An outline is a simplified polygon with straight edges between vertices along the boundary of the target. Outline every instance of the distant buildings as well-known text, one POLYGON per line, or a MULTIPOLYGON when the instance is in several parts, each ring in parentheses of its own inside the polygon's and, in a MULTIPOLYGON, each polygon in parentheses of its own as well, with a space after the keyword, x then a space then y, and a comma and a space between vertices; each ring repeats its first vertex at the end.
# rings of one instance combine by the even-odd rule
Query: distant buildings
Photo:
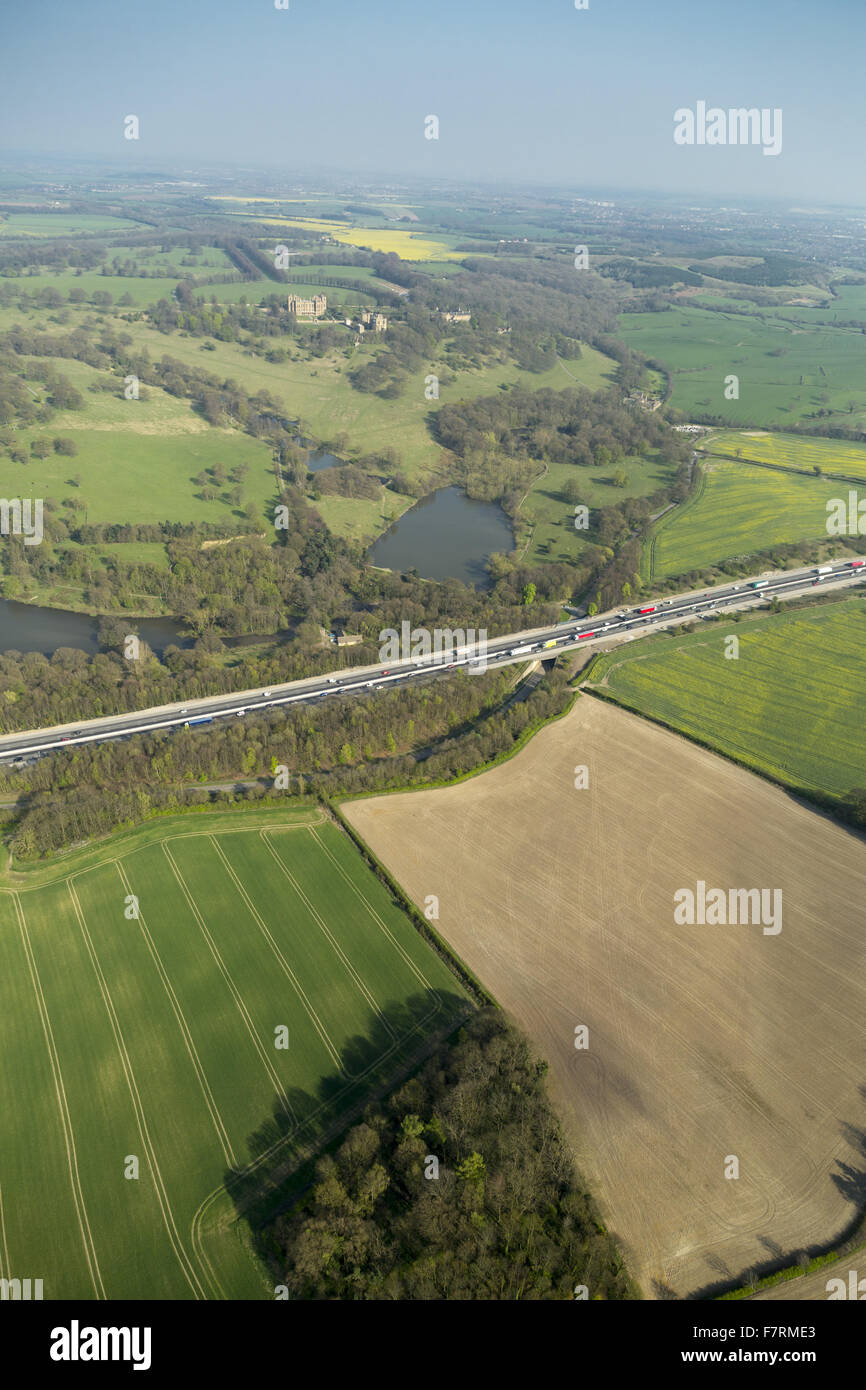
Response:
POLYGON ((461 309, 453 311, 440 311, 444 320, 449 323, 456 323, 469 322, 471 318, 471 314, 465 310, 461 309))
POLYGON ((653 412, 659 409, 662 403, 661 398, 649 396, 645 391, 635 390, 626 399, 627 404, 634 405, 653 412))
POLYGON ((368 328, 376 332, 383 332, 387 330, 388 322, 386 316, 375 310, 366 310, 361 313, 361 322, 368 328))
POLYGON ((288 295, 288 311, 299 318, 310 318, 317 319, 325 314, 327 307, 327 296, 317 294, 310 299, 302 298, 296 295, 288 295))

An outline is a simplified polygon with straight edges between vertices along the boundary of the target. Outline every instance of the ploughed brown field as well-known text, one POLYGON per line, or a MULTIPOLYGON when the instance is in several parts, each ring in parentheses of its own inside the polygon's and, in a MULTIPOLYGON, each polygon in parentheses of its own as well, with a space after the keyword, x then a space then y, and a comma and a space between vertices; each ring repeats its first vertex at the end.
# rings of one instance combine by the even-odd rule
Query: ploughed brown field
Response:
POLYGON ((527 1032, 550 1063, 553 1091, 575 1146, 577 1160, 647 1297, 684 1297, 840 1235, 866 1197, 866 851, 862 840, 746 771, 628 713, 586 696, 508 763, 454 787, 369 798, 345 805, 346 816, 422 910, 437 896, 439 932, 527 1032), (677 925, 673 894, 700 881, 709 888, 782 889, 782 930, 773 936, 757 925, 677 925), (588 1025, 588 1050, 575 1048, 576 1026, 588 1025), (588 767, 589 787, 575 789, 575 767, 588 767), (732 1155, 739 1161, 739 1178, 724 1177, 732 1155))

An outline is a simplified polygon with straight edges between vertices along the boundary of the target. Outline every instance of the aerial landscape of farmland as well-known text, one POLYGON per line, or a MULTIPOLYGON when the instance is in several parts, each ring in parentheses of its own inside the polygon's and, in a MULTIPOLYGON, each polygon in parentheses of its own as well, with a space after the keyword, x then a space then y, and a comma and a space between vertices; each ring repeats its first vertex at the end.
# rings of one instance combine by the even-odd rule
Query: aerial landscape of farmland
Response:
POLYGON ((299 1313, 330 1328, 336 1304, 581 1302, 625 1373, 697 1363, 807 1363, 827 1380, 854 1349, 855 1328, 819 1305, 866 1299, 866 243, 861 195, 863 7, 736 0, 721 15, 680 1, 422 6, 148 1, 125 23, 96 1, 4 15, 0 191, 0 1301, 32 1305, 7 1331, 26 1368, 91 1360, 157 1373, 285 1375, 299 1313))

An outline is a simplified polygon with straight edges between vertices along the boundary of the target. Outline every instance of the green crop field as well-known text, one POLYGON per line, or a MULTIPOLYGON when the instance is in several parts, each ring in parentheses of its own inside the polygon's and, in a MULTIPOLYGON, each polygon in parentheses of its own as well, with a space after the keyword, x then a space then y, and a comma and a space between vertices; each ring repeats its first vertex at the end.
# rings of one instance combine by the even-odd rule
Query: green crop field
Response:
POLYGON ((0 1006, 4 1022, 4 1064, 0 1072, 4 1141, 0 1161, 0 1277, 43 1278, 45 1299, 172 1299, 273 1298, 273 1285, 252 1252, 247 1215, 267 1211, 275 1183, 354 1116, 377 1087, 387 1086, 439 1036, 452 1030, 473 1007, 462 986, 398 907, 341 830, 314 810, 191 816, 132 831, 35 871, 13 874, 0 895, 0 1006))
POLYGON ((767 550, 778 544, 827 538, 827 501, 839 495, 839 484, 831 480, 776 472, 746 463, 716 459, 706 465, 704 474, 691 498, 657 523, 643 558, 645 577, 660 579, 716 564, 724 560, 767 550))
POLYGON ((776 615, 744 617, 739 623, 723 620, 689 634, 675 633, 646 638, 605 655, 594 669, 589 685, 602 688, 624 706, 661 720, 671 727, 791 786, 840 794, 866 785, 866 742, 862 736, 866 679, 866 608, 862 598, 848 598, 833 603, 776 615), (739 657, 726 659, 726 639, 733 635, 739 640, 739 657))
POLYGON ((664 363, 673 371, 672 405, 689 415, 722 417, 735 425, 783 424, 806 418, 819 409, 830 409, 850 424, 866 424, 866 336, 856 329, 786 321, 768 314, 765 321, 752 314, 729 314, 679 306, 666 312, 622 314, 619 321, 622 335, 630 347, 664 363), (739 378, 739 399, 725 400, 725 378, 733 374, 739 378))
POLYGON ((817 466, 826 474, 840 475, 845 478, 866 480, 866 447, 856 442, 750 431, 717 433, 702 442, 702 447, 712 454, 719 454, 781 466, 811 475, 817 466))

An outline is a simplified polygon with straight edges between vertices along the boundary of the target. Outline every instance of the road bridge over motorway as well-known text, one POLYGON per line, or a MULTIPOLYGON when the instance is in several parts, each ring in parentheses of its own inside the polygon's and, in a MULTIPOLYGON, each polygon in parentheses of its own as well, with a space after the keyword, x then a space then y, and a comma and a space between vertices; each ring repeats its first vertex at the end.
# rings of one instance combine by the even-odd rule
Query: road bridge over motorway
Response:
POLYGON ((855 559, 793 571, 770 572, 707 591, 686 593, 628 608, 486 640, 481 661, 475 647, 461 647, 419 658, 407 658, 305 678, 264 690, 258 689, 180 702, 166 706, 0 736, 0 765, 80 744, 113 740, 163 729, 207 725, 224 717, 237 717, 293 703, 314 704, 340 694, 369 694, 384 688, 467 670, 472 673, 526 660, 545 659, 586 646, 631 640, 641 635, 715 613, 732 612, 762 604, 773 597, 807 593, 814 587, 847 587, 866 579, 866 562, 855 559))

